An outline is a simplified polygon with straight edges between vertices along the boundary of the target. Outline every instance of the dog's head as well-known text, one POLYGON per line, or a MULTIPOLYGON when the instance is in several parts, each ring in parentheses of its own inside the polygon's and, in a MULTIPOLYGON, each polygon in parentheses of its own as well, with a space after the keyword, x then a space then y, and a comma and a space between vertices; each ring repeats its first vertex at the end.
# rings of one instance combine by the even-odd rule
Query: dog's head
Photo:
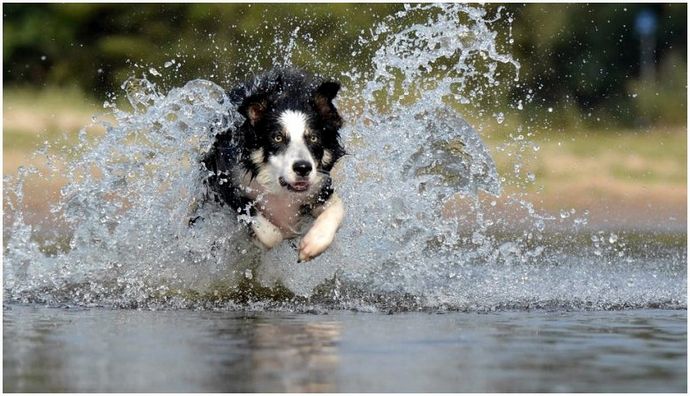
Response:
POLYGON ((244 126, 244 137, 248 152, 248 167, 261 185, 272 191, 284 188, 291 192, 302 193, 318 188, 337 160, 344 155, 344 150, 339 140, 339 131, 343 122, 333 102, 340 88, 340 84, 334 81, 313 79, 302 73, 289 74, 281 73, 274 78, 259 81, 253 89, 254 93, 243 101, 238 110, 246 119, 244 126))

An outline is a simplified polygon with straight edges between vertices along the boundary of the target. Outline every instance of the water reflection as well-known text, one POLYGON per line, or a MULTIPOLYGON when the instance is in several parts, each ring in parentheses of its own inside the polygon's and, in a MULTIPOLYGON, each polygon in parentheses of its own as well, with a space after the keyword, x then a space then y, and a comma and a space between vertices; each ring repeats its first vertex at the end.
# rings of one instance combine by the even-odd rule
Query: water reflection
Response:
POLYGON ((585 312, 503 312, 490 314, 458 313, 435 315, 416 313, 392 315, 333 312, 327 315, 193 311, 73 310, 7 304, 4 308, 4 392, 400 392, 683 392, 687 386, 687 311, 646 310, 585 312))
POLYGON ((4 311, 4 391, 47 392, 81 391, 85 392, 136 391, 321 392, 335 391, 335 373, 339 362, 336 351, 341 330, 339 322, 272 319, 224 313, 193 313, 191 318, 184 312, 157 312, 73 310, 15 306, 4 311))
POLYGON ((50 320, 39 316, 30 321, 14 315, 4 315, 3 322, 3 365, 4 391, 28 391, 42 389, 58 392, 68 390, 67 385, 63 383, 64 376, 52 376, 51 372, 64 372, 61 358, 62 352, 60 346, 50 340, 54 330, 60 326, 50 320))
POLYGON ((250 343, 252 367, 251 376, 254 383, 255 390, 262 392, 274 391, 278 389, 289 392, 335 392, 335 372, 339 362, 336 345, 340 335, 340 325, 336 322, 274 324, 263 322, 255 325, 250 343), (286 377, 285 373, 293 373, 286 377))
POLYGON ((337 353, 337 343, 340 337, 341 327, 339 323, 331 321, 315 322, 303 322, 289 319, 246 317, 240 319, 241 324, 237 327, 230 322, 218 323, 218 327, 209 333, 207 337, 221 348, 213 351, 219 360, 220 366, 209 384, 210 388, 228 391, 259 392, 335 392, 335 374, 339 361, 337 353))

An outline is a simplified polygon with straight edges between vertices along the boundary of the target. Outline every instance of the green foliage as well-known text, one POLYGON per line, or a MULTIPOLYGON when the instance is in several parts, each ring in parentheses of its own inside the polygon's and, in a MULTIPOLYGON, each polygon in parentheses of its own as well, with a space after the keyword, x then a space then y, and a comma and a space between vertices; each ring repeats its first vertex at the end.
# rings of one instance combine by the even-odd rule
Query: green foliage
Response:
MULTIPOLYGON (((676 87, 666 86, 659 77, 660 84, 650 84, 650 88, 672 98, 668 103, 682 106, 668 106, 664 103, 642 105, 629 94, 627 86, 640 76, 640 38, 635 29, 635 20, 640 10, 649 9, 657 16, 658 24, 656 31, 655 59, 658 64, 674 53, 683 54, 674 60, 685 70, 686 28, 686 4, 530 4, 509 7, 514 14, 513 35, 515 39, 514 54, 523 66, 520 86, 513 92, 516 98, 534 93, 532 104, 538 113, 552 107, 556 116, 549 115, 556 127, 572 126, 573 119, 566 114, 578 109, 582 126, 601 126, 608 123, 620 126, 633 126, 642 116, 639 112, 652 107, 666 107, 656 113, 654 121, 676 123, 685 118, 685 78, 679 74, 676 87)), ((657 74, 666 74, 657 67, 657 74)))
MULTIPOLYGON (((163 89, 196 78, 206 78, 227 86, 251 73, 288 61, 335 76, 354 69, 366 71, 372 51, 359 45, 359 36, 368 37, 371 29, 385 17, 402 8, 397 4, 158 4, 4 4, 4 82, 9 85, 78 85, 101 101, 108 92, 114 92, 127 77, 148 72, 151 66, 164 73, 163 89), (288 56, 284 49, 293 36, 299 37, 288 56), (161 70, 171 59, 177 62, 161 70)), ((486 107, 516 107, 520 99, 525 109, 520 112, 525 121, 546 119, 554 127, 634 126, 649 123, 684 124, 686 104, 686 4, 512 4, 505 6, 490 4, 492 12, 501 7, 512 22, 505 18, 495 24, 501 49, 511 53, 521 63, 520 80, 510 90, 487 93, 486 107), (655 54, 657 77, 653 82, 640 81, 640 39, 634 29, 635 19, 641 9, 650 9, 658 18, 655 54)))
POLYGON ((686 95, 687 89, 687 67, 685 59, 675 52, 671 52, 664 60, 660 67, 655 80, 647 81, 643 78, 630 81, 628 90, 632 98, 636 99, 636 113, 641 124, 682 124, 686 121, 687 107, 686 95))
MULTIPOLYGON (((281 55, 270 50, 260 54, 257 48, 271 49, 275 36, 286 40, 298 27, 300 35, 312 37, 320 59, 325 59, 334 71, 348 70, 351 59, 343 56, 357 41, 357 37, 400 5, 344 5, 198 4, 6 4, 4 18, 4 58, 6 83, 21 83, 61 85, 74 81, 100 97, 119 86, 126 77, 154 66, 158 68, 173 58, 184 63, 165 83, 174 85, 195 78, 209 78, 220 83, 227 83, 273 63, 281 55), (333 34, 333 25, 338 27, 337 34, 333 34)), ((313 64, 313 53, 297 53, 296 63, 313 64)))

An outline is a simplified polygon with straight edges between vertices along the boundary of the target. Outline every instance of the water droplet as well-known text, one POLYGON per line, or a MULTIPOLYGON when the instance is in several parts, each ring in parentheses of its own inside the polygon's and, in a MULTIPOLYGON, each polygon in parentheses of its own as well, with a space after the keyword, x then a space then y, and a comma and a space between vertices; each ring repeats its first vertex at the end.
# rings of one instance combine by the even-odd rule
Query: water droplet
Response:
POLYGON ((541 232, 543 232, 545 228, 545 224, 543 220, 539 219, 540 220, 535 221, 535 227, 541 232))
POLYGON ((482 244, 485 238, 484 237, 480 232, 476 231, 472 234, 472 243, 479 245, 482 244))
POLYGON ((505 118, 504 114, 501 112, 495 115, 495 116, 497 123, 502 124, 504 122, 505 118))

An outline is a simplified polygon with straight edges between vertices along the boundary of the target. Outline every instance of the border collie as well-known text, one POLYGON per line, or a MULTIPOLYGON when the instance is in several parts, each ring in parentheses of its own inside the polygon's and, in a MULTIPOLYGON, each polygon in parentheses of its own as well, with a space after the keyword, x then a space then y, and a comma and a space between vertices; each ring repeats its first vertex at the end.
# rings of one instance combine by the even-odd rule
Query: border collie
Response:
POLYGON ((330 174, 332 167, 346 153, 340 142, 339 130, 344 122, 332 102, 340 88, 338 82, 317 77, 296 69, 275 69, 252 79, 230 91, 227 95, 245 120, 239 128, 227 130, 217 136, 212 149, 203 161, 211 175, 207 180, 210 192, 216 201, 229 206, 242 218, 248 215, 250 232, 261 247, 270 249, 285 240, 297 237, 306 218, 313 216, 315 220, 298 245, 298 262, 311 260, 325 251, 332 242, 344 216, 344 205, 334 191, 330 174))

